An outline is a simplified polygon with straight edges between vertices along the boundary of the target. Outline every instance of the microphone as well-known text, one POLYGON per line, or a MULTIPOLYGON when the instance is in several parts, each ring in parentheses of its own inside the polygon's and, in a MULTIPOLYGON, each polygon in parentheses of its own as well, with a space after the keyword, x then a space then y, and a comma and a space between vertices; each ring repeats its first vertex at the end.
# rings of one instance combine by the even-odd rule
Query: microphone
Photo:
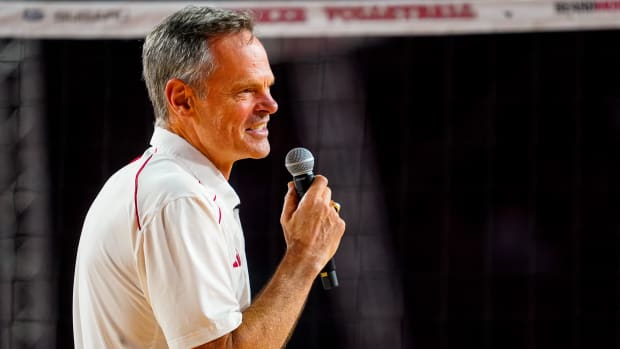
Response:
MULTIPOLYGON (((285 160, 285 165, 290 174, 293 176, 294 183, 297 194, 300 200, 311 185, 315 177, 313 173, 314 163, 314 157, 310 151, 301 147, 294 148, 287 153, 285 160)), ((334 260, 332 257, 319 274, 324 289, 328 290, 332 288, 339 287, 334 260)))

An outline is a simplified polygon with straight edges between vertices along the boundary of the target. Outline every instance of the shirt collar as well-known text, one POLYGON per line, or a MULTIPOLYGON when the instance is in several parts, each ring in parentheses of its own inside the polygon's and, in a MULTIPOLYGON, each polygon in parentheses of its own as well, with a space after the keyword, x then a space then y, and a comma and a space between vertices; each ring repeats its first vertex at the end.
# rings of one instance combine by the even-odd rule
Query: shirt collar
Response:
POLYGON ((227 205, 232 210, 240 204, 240 200, 235 191, 223 175, 209 159, 184 139, 176 134, 160 127, 155 127, 153 135, 150 141, 150 145, 157 148, 157 154, 167 154, 172 156, 181 162, 184 167, 200 181, 202 185, 215 191, 217 197, 214 199, 218 202, 224 201, 227 205))

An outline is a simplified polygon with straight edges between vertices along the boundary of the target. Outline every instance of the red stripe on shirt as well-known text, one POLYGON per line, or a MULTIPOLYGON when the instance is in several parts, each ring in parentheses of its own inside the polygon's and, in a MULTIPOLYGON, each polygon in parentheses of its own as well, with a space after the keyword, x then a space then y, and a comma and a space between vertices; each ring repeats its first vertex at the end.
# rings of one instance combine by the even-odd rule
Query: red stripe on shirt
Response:
POLYGON ((150 160, 154 154, 154 153, 158 152, 156 147, 155 150, 153 154, 151 154, 141 166, 137 172, 135 177, 134 194, 134 204, 135 210, 136 220, 138 227, 139 230, 141 230, 141 225, 139 216, 138 205, 138 184, 139 176, 144 168, 150 160))
MULTIPOLYGON (((221 208, 220 208, 218 204, 219 217, 218 220, 218 224, 221 224, 222 214, 221 208)), ((215 202, 217 197, 217 195, 214 195, 213 201, 215 202)))

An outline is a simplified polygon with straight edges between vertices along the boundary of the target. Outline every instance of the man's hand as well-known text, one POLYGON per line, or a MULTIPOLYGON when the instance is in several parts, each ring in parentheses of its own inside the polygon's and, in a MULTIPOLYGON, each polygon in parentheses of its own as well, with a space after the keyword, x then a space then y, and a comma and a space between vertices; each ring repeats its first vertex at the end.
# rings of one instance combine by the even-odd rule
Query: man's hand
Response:
POLYGON ((293 182, 288 182, 288 188, 280 221, 283 228, 287 247, 287 254, 298 257, 299 262, 315 268, 317 274, 335 253, 345 230, 345 223, 331 205, 331 190, 328 186, 328 181, 326 177, 317 174, 312 184, 301 200, 297 196, 293 182))
POLYGON ((311 186, 300 201, 291 181, 288 185, 288 191, 285 198, 281 221, 287 245, 287 250, 273 277, 248 309, 243 312, 243 322, 237 329, 209 343, 202 345, 199 349, 281 349, 286 344, 301 312, 312 285, 321 269, 335 253, 345 230, 345 223, 330 204, 331 191, 327 185, 327 179, 322 176, 316 176, 311 186))

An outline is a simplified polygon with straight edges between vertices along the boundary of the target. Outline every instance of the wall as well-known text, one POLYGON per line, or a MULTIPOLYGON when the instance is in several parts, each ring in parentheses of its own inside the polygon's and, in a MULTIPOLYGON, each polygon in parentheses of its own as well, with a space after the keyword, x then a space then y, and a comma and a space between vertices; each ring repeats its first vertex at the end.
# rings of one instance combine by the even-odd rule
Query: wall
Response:
MULTIPOLYGON (((285 153, 293 146, 304 145, 316 154, 318 172, 328 176, 349 228, 336 258, 342 286, 327 293, 315 285, 289 348, 471 348, 613 347, 618 345, 618 232, 620 77, 613 65, 620 57, 617 31, 579 32, 431 37, 265 40, 278 81, 273 91, 281 107, 270 124, 272 154, 265 160, 239 162, 231 179, 242 199, 241 214, 246 234, 252 286, 257 293, 281 258, 284 247, 278 221, 288 175, 283 165, 285 153)), ((56 242, 50 252, 58 278, 57 297, 58 317, 57 347, 72 346, 70 309, 73 262, 83 216, 103 182, 113 172, 142 152, 152 131, 152 114, 140 76, 140 41, 48 41, 41 44, 50 171, 51 214, 56 242)), ((13 235, 2 240, 16 251, 13 235)))
POLYGON ((36 42, 3 39, 0 43, 0 164, 0 263, 0 348, 45 348, 56 340, 57 305, 56 300, 58 267, 54 262, 54 232, 49 214, 50 204, 48 165, 44 95, 44 85, 42 79, 40 45, 36 42))

